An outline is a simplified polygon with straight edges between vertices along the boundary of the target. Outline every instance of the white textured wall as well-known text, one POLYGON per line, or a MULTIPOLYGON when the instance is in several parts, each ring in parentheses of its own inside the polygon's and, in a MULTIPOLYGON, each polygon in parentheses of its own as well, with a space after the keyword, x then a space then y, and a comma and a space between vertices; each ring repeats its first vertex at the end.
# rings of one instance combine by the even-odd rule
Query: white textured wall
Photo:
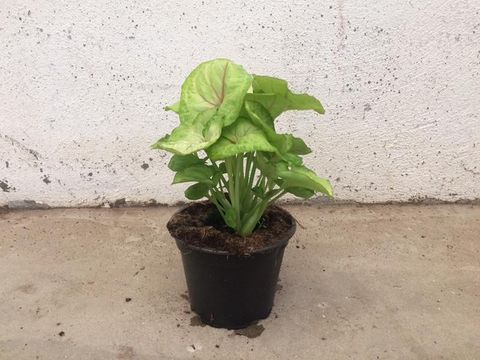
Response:
POLYGON ((172 202, 182 199, 182 186, 169 186, 172 176, 165 167, 169 156, 149 149, 149 145, 176 125, 177 118, 161 109, 178 98, 181 81, 197 63, 216 57, 226 57, 244 65, 250 72, 275 75, 289 80, 295 90, 311 92, 322 100, 328 113, 323 117, 308 113, 288 114, 281 118, 281 125, 304 137, 316 152, 306 160, 318 173, 331 179, 338 198, 370 202, 428 197, 448 200, 480 198, 480 4, 478 0, 456 1, 435 0, 401 1, 397 0, 265 1, 138 1, 66 1, 2 0, 0 7, 0 205, 30 199, 56 206, 92 205, 121 198, 134 201, 172 202))

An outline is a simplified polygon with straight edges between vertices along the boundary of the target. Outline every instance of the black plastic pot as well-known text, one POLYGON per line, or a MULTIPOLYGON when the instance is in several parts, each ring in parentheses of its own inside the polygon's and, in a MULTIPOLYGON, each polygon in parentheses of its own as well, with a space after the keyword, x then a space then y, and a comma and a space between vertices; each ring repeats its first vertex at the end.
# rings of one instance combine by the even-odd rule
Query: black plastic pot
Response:
POLYGON ((283 210, 290 219, 291 226, 273 246, 261 249, 245 256, 231 254, 227 252, 191 246, 182 239, 175 238, 177 245, 181 252, 190 301, 191 309, 199 315, 202 321, 210 326, 231 329, 237 329, 246 327, 256 320, 267 318, 272 310, 278 277, 286 245, 295 232, 296 228, 295 221, 289 213, 283 210))

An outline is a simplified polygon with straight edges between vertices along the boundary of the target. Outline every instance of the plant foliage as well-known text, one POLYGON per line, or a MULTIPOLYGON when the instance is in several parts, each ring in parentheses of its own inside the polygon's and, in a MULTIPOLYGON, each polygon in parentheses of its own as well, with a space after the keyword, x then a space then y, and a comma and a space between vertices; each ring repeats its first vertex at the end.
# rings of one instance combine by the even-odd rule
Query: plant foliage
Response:
POLYGON ((169 163, 169 168, 175 172, 173 183, 194 183, 185 190, 185 196, 191 200, 207 198, 216 205, 226 224, 243 237, 251 234, 268 206, 287 193, 303 198, 308 198, 319 192, 332 198, 333 194, 330 182, 319 177, 304 165, 301 156, 312 152, 303 140, 292 135, 276 133, 274 119, 287 110, 313 110, 320 114, 324 113, 323 105, 311 95, 291 93, 285 80, 264 76, 250 75, 239 65, 225 59, 217 59, 200 64, 186 79, 182 87, 180 101, 165 109, 177 112, 181 124, 170 134, 157 141, 152 147, 169 151, 174 154, 169 163))

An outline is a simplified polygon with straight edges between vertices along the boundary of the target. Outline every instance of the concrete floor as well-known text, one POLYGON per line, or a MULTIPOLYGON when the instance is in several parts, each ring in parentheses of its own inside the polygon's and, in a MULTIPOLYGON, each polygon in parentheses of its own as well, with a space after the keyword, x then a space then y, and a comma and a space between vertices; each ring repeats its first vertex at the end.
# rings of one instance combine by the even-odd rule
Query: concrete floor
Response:
POLYGON ((276 303, 271 317, 242 333, 201 326, 194 314, 190 312, 179 254, 164 226, 174 208, 66 209, 10 212, 0 215, 0 359, 347 359, 480 359, 480 207, 467 205, 401 206, 330 206, 319 208, 312 206, 287 206, 302 223, 286 251, 276 303))

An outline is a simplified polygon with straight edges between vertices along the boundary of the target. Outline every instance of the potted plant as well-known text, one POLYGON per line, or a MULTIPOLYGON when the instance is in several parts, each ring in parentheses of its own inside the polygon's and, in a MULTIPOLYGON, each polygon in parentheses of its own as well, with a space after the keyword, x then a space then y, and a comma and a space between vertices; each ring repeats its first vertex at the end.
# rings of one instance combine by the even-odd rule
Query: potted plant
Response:
POLYGON ((200 64, 186 79, 182 86, 180 101, 165 109, 177 112, 181 124, 151 147, 174 153, 168 165, 175 174, 173 183, 194 182, 184 191, 188 200, 208 199, 190 204, 173 215, 166 227, 175 239, 182 256, 191 307, 207 325, 232 329, 246 327, 254 321, 268 316, 272 309, 275 290, 284 250, 295 229, 296 222, 289 213, 273 203, 287 193, 303 198, 309 198, 318 192, 332 197, 332 188, 328 180, 319 177, 304 165, 301 156, 312 152, 302 140, 290 134, 276 133, 274 120, 286 110, 313 110, 321 114, 325 113, 321 103, 311 95, 291 93, 286 81, 272 77, 252 75, 246 72, 243 67, 225 59, 217 59, 200 64))

